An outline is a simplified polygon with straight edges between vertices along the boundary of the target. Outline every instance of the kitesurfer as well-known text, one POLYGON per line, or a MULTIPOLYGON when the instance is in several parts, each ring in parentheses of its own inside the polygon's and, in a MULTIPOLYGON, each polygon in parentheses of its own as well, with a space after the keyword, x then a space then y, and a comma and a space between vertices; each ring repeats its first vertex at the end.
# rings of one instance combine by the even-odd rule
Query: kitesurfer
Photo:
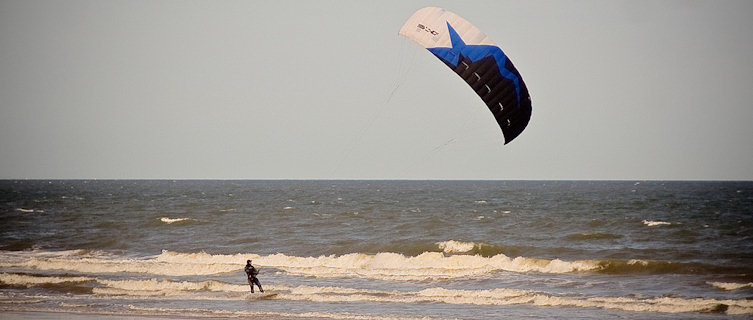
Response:
POLYGON ((247 263, 244 269, 247 275, 248 281, 248 282, 250 286, 251 293, 254 293, 254 284, 256 284, 259 288, 260 292, 264 292, 260 283, 256 276, 257 276, 259 272, 252 264, 252 260, 247 260, 247 263))

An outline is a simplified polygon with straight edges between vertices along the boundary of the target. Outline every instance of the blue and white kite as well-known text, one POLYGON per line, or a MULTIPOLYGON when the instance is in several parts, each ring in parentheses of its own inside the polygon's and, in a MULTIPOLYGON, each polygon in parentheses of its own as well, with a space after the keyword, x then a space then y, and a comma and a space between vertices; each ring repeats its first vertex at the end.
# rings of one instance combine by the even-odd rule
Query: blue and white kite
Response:
POLYGON ((415 12, 402 27, 399 33, 421 45, 442 61, 468 83, 481 98, 493 114, 503 133, 506 144, 516 138, 526 127, 530 119, 532 109, 530 95, 519 73, 502 50, 476 27, 461 17, 444 9, 435 7, 426 7, 415 12))

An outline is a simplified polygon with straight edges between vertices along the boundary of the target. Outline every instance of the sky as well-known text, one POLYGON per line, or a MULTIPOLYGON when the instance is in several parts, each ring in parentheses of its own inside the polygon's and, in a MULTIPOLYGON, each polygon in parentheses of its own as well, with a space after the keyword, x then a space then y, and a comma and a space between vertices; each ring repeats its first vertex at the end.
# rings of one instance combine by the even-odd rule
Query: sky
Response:
POLYGON ((0 179, 387 179, 578 180, 753 180, 753 36, 753 1, 615 1, 426 1, 71 1, 5 0, 0 1, 0 179), (533 112, 529 126, 508 145, 483 101, 460 78, 423 48, 397 33, 411 13, 426 6, 441 6, 474 23, 502 48, 520 72, 531 94, 533 112))

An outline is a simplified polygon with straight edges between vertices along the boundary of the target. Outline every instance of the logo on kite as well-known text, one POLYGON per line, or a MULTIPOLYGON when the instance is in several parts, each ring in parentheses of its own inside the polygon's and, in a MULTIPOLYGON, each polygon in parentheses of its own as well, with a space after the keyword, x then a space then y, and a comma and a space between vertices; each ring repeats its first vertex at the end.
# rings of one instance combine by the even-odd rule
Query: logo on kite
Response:
POLYGON ((417 26, 417 28, 425 31, 435 36, 439 34, 438 32, 429 28, 424 25, 419 23, 417 26))
POLYGON ((420 44, 442 61, 468 84, 488 107, 503 133, 506 144, 516 138, 526 127, 530 119, 532 109, 530 96, 521 75, 501 49, 476 27, 458 15, 441 8, 428 7, 416 11, 405 23, 399 33, 420 44), (416 32, 416 27, 433 35, 432 40, 416 32), (463 26, 457 30, 452 26, 463 26))

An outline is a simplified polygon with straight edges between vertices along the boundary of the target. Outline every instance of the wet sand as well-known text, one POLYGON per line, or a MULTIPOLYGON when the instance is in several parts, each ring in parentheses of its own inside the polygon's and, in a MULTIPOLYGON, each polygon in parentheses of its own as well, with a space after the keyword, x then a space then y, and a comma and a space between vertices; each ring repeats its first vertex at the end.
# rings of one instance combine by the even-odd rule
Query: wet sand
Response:
MULTIPOLYGON (((0 312, 0 319, 5 320, 96 320, 100 319, 109 320, 172 320, 199 319, 236 319, 239 317, 226 317, 200 316, 195 314, 183 316, 169 315, 162 316, 150 315, 125 315, 103 314, 86 314, 78 313, 52 312, 12 311, 10 312, 0 312)), ((269 320, 297 320, 322 319, 322 317, 314 317, 303 315, 292 317, 270 314, 264 314, 254 318, 269 320)))
POLYGON ((143 316, 127 315, 88 314, 65 313, 45 312, 4 312, 0 315, 0 319, 7 320, 25 320, 29 319, 42 320, 93 320, 99 319, 116 320, 158 320, 181 319, 186 319, 188 318, 166 317, 143 316))

